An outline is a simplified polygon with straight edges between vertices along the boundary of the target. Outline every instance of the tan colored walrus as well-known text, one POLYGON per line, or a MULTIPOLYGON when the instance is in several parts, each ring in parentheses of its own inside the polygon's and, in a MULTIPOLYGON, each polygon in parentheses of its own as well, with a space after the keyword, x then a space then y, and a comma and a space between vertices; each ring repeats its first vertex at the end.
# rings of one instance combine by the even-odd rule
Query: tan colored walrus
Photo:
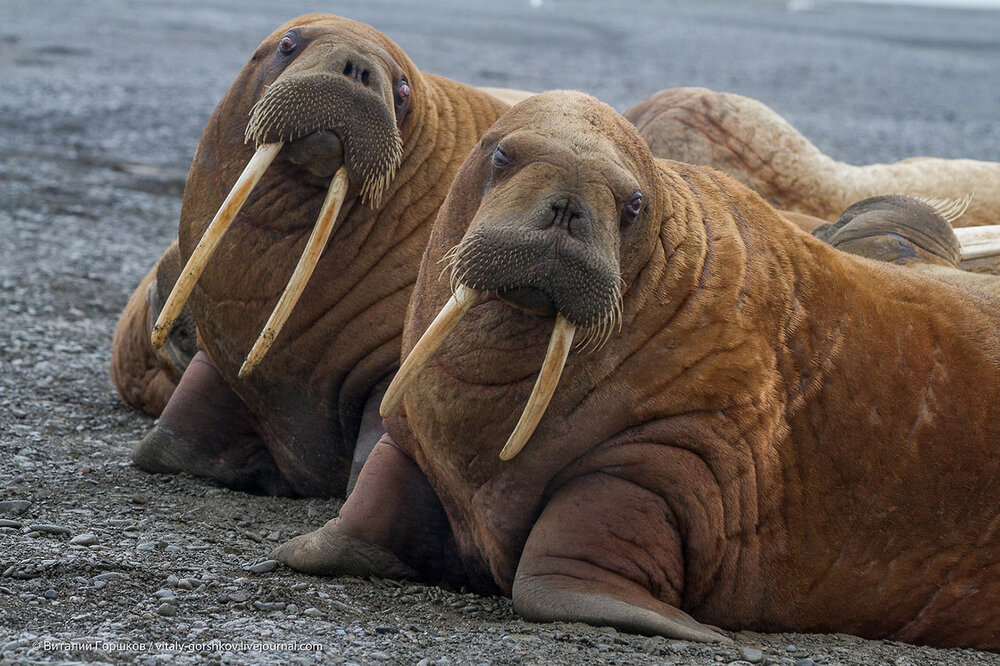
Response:
MULTIPOLYGON (((263 41, 215 110, 202 136, 186 186, 180 223, 180 260, 184 265, 153 326, 153 346, 163 343, 188 302, 202 350, 191 361, 156 425, 135 450, 133 459, 140 468, 157 472, 189 472, 238 488, 269 493, 334 496, 344 493, 356 441, 381 435, 376 409, 384 387, 398 365, 403 317, 430 226, 464 155, 508 105, 493 96, 448 79, 420 72, 397 45, 370 26, 330 15, 312 14, 289 21, 263 41)), ((127 308, 121 340, 133 340, 131 327, 148 328, 144 317, 127 308)), ((148 360, 153 351, 133 345, 134 356, 148 360)), ((136 310, 149 309, 149 299, 129 305, 136 310)))
POLYGON ((462 167, 434 226, 411 302, 403 344, 408 356, 382 403, 389 432, 374 449, 338 519, 279 548, 273 555, 306 572, 458 578, 475 589, 511 593, 516 612, 533 621, 579 621, 683 639, 720 640, 713 629, 845 633, 935 645, 1000 648, 1000 298, 839 251, 792 226, 752 191, 716 170, 654 159, 632 125, 610 108, 577 92, 553 92, 534 96, 510 110, 490 129, 462 167))
POLYGON ((984 290, 1000 296, 1000 275, 965 270, 966 266, 977 262, 981 268, 991 259, 995 266, 1000 259, 1000 226, 968 227, 954 230, 950 220, 933 206, 916 198, 896 195, 885 195, 865 199, 847 208, 836 223, 824 225, 812 231, 814 236, 845 252, 910 268, 960 286, 984 290), (966 237, 964 246, 957 234, 966 237))
POLYGON ((815 216, 833 222, 848 205, 875 195, 900 194, 926 198, 958 198, 973 194, 971 204, 955 225, 972 226, 1000 224, 1000 163, 964 159, 912 158, 892 164, 850 165, 829 158, 781 117, 761 102, 739 95, 698 88, 674 88, 656 93, 623 112, 636 126, 657 157, 719 168, 756 191, 775 207, 815 216))

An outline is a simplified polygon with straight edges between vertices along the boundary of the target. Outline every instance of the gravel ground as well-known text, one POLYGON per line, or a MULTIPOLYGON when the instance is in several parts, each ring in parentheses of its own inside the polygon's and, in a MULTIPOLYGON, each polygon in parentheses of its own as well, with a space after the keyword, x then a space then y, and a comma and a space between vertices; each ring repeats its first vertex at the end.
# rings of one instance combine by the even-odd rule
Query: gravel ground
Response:
POLYGON ((592 93, 621 109, 662 87, 697 85, 747 94, 771 104, 828 153, 850 162, 887 161, 918 154, 1000 160, 1000 12, 944 11, 808 2, 609 2, 445 0, 407 4, 354 0, 335 3, 242 1, 4 0, 0 32, 0 627, 0 662, 86 661, 160 663, 229 662, 633 664, 1000 664, 997 656, 965 650, 932 650, 847 636, 736 634, 734 646, 716 647, 640 637, 576 624, 533 625, 515 618, 508 599, 461 595, 410 583, 316 578, 295 574, 262 560, 274 545, 321 524, 338 510, 339 501, 278 499, 235 493, 190 478, 152 476, 131 468, 128 452, 152 421, 118 402, 107 375, 111 332, 129 293, 175 232, 186 171, 210 111, 258 42, 278 24, 298 14, 329 9, 374 24, 399 42, 421 68, 476 84, 536 89, 572 86, 592 93))

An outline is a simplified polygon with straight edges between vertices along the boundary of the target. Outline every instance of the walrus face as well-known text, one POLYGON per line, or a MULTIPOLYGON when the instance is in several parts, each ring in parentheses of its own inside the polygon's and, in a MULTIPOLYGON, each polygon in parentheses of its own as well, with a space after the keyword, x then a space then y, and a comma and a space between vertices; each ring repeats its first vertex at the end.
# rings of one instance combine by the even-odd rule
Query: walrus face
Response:
POLYGON ((402 153, 402 141, 399 129, 408 108, 411 91, 410 77, 389 53, 374 41, 353 39, 347 28, 310 24, 290 28, 267 39, 258 52, 266 67, 277 74, 253 107, 246 130, 246 140, 258 146, 271 143, 288 143, 279 155, 319 176, 329 178, 342 166, 346 167, 350 183, 360 189, 362 199, 377 202, 383 189, 392 177, 402 153))
POLYGON ((560 91, 538 95, 514 107, 487 133, 452 188, 471 189, 483 192, 474 209, 460 212, 467 219, 465 236, 446 256, 454 295, 407 358, 385 396, 382 414, 389 414, 415 373, 431 357, 464 313, 482 297, 497 297, 512 307, 496 314, 501 318, 517 317, 519 311, 531 316, 552 316, 555 325, 540 375, 520 421, 499 457, 509 460, 523 447, 543 414, 557 384, 574 337, 581 347, 595 349, 603 345, 621 324, 624 292, 646 260, 661 222, 660 178, 648 150, 633 128, 612 109, 580 93, 560 91))
POLYGON ((152 343, 157 348, 162 344, 214 250, 258 181, 275 159, 287 160, 303 169, 285 170, 307 186, 315 186, 303 173, 328 184, 327 196, 298 265, 272 314, 239 372, 244 377, 262 360, 296 304, 325 247, 349 191, 358 193, 362 202, 377 206, 403 155, 402 133, 419 75, 402 52, 388 38, 368 26, 330 15, 307 15, 281 27, 260 45, 245 70, 246 86, 257 86, 260 90, 249 111, 244 140, 257 146, 254 154, 188 260, 153 329, 152 343))

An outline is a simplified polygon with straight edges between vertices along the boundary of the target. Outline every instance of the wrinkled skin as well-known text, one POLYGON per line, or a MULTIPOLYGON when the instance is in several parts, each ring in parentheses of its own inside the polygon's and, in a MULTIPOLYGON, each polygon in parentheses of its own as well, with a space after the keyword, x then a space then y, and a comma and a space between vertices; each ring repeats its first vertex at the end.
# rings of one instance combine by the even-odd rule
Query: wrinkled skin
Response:
MULTIPOLYGON (((418 70, 397 45, 369 26, 330 15, 312 14, 289 21, 263 41, 213 113, 200 142, 186 186, 180 222, 180 260, 185 262, 255 149, 243 139, 254 105, 271 90, 272 119, 255 126, 254 137, 263 142, 285 140, 285 145, 243 206, 196 285, 189 302, 202 349, 197 372, 183 377, 158 423, 137 448, 133 458, 139 467, 154 472, 188 472, 248 491, 309 496, 344 495, 356 440, 374 442, 381 433, 381 422, 372 423, 375 432, 361 432, 365 404, 378 404, 377 390, 398 366, 403 317, 429 230, 462 157, 507 105, 486 93, 418 70), (328 246, 282 332, 253 374, 241 379, 237 372, 284 288, 314 224, 334 172, 342 165, 347 169, 349 189, 328 246), (404 101, 399 92, 404 78, 410 91, 404 101), (396 141, 402 150, 393 170, 396 141), (185 406, 198 403, 196 414, 185 406)), ((143 318, 130 317, 128 327, 149 329, 143 318)))
POLYGON ((656 93, 623 112, 636 126, 656 157, 718 168, 757 192, 776 208, 803 213, 833 222, 850 204, 875 195, 900 194, 929 198, 949 198, 975 195, 966 213, 955 222, 957 227, 1000 224, 1000 163, 964 159, 912 158, 891 164, 856 166, 839 162, 826 155, 770 108, 755 100, 734 94, 717 92, 701 88, 675 88, 656 93))
POLYGON ((150 331, 181 270, 178 245, 175 239, 143 279, 130 298, 119 320, 113 337, 110 370, 112 381, 122 400, 154 416, 160 416, 184 371, 197 350, 195 326, 189 307, 183 310, 178 323, 161 349, 154 349, 150 340, 150 331))
POLYGON ((976 288, 1000 295, 1000 276, 989 272, 991 265, 996 263, 996 257, 962 262, 960 244, 949 222, 924 202, 909 197, 889 195, 870 198, 854 204, 847 209, 836 223, 814 229, 813 235, 841 250, 855 255, 908 267, 961 286, 976 288), (981 272, 966 270, 970 265, 980 268, 981 272))
MULTIPOLYGON (((529 394, 555 316, 483 294, 409 388, 338 519, 279 548, 274 555, 303 570, 337 575, 362 552, 375 575, 399 561, 430 581, 439 576, 411 554, 441 550, 441 563, 458 556, 467 585, 512 595, 515 609, 527 619, 581 621, 643 633, 702 640, 720 639, 709 625, 731 630, 838 632, 934 645, 1000 650, 1000 413, 1000 300, 901 268, 839 252, 788 223, 756 194, 716 170, 652 159, 637 133, 609 108, 578 93, 541 94, 514 107, 493 126, 462 167, 435 225, 409 311, 403 351, 408 353, 450 295, 438 263, 448 250, 515 208, 531 209, 540 179, 553 191, 583 191, 599 257, 616 253, 623 286, 623 328, 598 351, 571 353, 549 408, 522 453, 507 463, 497 457, 529 394), (638 219, 622 224, 623 192, 606 173, 632 178, 647 202, 638 219), (513 137, 522 139, 511 163, 498 171, 490 156, 513 137), (423 500, 401 502, 400 487, 423 500)), ((554 257, 576 240, 551 228, 554 257)))

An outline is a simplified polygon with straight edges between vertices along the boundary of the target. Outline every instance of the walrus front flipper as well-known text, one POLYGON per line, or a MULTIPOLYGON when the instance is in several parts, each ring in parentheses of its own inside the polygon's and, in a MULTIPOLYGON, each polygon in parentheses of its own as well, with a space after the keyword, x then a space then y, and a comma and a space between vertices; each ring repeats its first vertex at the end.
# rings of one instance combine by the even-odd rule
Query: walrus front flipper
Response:
POLYGON ((271 557, 298 571, 320 575, 344 575, 418 579, 435 583, 454 578, 457 558, 446 516, 437 496, 416 464, 398 448, 386 434, 375 446, 361 470, 356 486, 343 505, 339 516, 319 529, 291 540, 272 552, 271 557))
POLYGON ((691 618, 679 608, 683 583, 683 565, 679 535, 667 517, 672 513, 660 497, 622 478, 599 473, 571 481, 553 496, 532 529, 521 556, 512 589, 514 610, 527 620, 539 622, 562 621, 614 627, 622 631, 702 642, 722 642, 730 640, 691 618))
POLYGON ((234 489, 273 495, 294 495, 292 488, 284 479, 274 460, 257 433, 256 421, 241 400, 225 383, 218 371, 204 352, 198 352, 191 361, 156 425, 138 444, 132 455, 134 464, 141 469, 155 473, 173 473, 182 472, 209 479, 234 489))
POLYGON ((178 245, 175 239, 134 291, 122 313, 113 336, 111 361, 109 367, 112 382, 123 401, 153 416, 158 416, 162 412, 189 362, 197 349, 194 323, 189 308, 182 312, 178 324, 161 350, 155 350, 150 341, 150 331, 162 305, 162 295, 170 291, 180 271, 178 245))

